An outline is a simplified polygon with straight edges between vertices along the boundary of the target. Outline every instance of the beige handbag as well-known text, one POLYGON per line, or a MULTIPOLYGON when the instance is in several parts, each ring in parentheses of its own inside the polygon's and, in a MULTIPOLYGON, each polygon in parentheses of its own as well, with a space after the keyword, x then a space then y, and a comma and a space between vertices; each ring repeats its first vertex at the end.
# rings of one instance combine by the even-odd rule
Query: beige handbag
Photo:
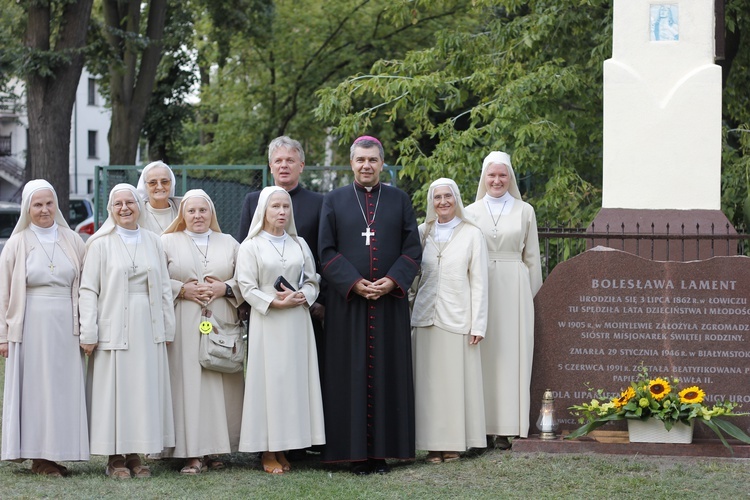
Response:
POLYGON ((203 368, 224 373, 235 373, 243 370, 244 356, 244 342, 241 335, 241 330, 237 329, 236 334, 226 334, 219 332, 215 323, 211 318, 211 311, 204 308, 202 312, 202 319, 199 329, 201 335, 199 349, 199 362, 203 368))

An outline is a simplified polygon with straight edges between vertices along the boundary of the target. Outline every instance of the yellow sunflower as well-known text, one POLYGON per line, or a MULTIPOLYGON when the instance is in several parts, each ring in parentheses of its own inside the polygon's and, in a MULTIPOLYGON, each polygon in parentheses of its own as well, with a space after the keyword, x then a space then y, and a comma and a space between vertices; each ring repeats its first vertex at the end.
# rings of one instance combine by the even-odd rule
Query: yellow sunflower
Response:
POLYGON ((613 398, 612 402, 618 410, 628 403, 629 400, 635 397, 635 392, 632 387, 628 387, 628 388, 624 390, 618 398, 613 398))
POLYGON ((695 403, 699 403, 703 402, 706 394, 703 390, 696 386, 692 386, 682 390, 679 393, 680 402, 690 404, 695 403))
POLYGON ((658 378, 649 381, 649 390, 653 398, 657 401, 663 399, 666 395, 670 393, 671 387, 668 381, 662 378, 658 378))

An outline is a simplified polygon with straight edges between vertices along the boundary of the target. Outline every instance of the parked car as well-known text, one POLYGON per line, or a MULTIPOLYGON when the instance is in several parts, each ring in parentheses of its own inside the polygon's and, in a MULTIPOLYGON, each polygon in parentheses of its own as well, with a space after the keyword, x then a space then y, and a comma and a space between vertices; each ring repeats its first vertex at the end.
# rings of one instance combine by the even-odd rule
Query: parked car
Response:
POLYGON ((20 216, 21 206, 17 203, 0 201, 0 252, 13 231, 20 216))
POLYGON ((96 230, 94 222, 94 207, 92 199, 88 195, 71 194, 69 200, 69 216, 68 221, 70 226, 86 241, 96 230))

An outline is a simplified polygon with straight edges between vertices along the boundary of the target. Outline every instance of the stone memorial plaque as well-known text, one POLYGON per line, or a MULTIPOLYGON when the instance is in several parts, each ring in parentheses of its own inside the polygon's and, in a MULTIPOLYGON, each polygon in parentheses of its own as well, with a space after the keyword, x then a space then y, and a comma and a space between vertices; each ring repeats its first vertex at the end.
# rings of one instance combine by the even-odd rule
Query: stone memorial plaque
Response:
MULTIPOLYGON (((567 408, 595 397, 585 387, 601 388, 615 397, 637 377, 637 369, 642 362, 647 367, 651 376, 677 377, 681 388, 697 385, 707 393, 706 403, 723 400, 742 403, 742 411, 750 412, 750 259, 743 256, 720 257, 690 262, 665 262, 646 260, 628 253, 603 247, 598 247, 557 265, 535 298, 535 345, 531 392, 531 433, 537 432, 533 426, 537 419, 544 390, 548 388, 554 391, 556 415, 561 429, 573 430, 580 425, 567 408)), ((694 432, 697 438, 714 438, 715 434, 705 426, 697 425, 694 432)), ((750 417, 737 417, 730 421, 750 434, 750 417)), ((608 429, 625 429, 624 422, 606 424, 608 429)))

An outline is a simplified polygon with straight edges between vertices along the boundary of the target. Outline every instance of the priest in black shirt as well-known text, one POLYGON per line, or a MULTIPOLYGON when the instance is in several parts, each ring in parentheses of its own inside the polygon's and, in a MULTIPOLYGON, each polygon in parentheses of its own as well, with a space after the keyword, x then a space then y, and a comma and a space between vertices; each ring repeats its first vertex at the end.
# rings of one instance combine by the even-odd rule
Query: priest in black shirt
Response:
POLYGON ((355 182, 325 194, 320 220, 319 245, 321 272, 327 283, 325 326, 325 347, 322 381, 326 436, 326 444, 322 457, 323 462, 351 462, 354 474, 388 473, 386 458, 413 459, 415 455, 414 402, 409 309, 407 291, 419 269, 422 253, 415 216, 409 195, 378 180, 384 164, 382 143, 373 137, 365 136, 356 139, 349 153, 355 182))
MULTIPOLYGON (((312 252, 319 270, 318 245, 319 218, 323 199, 323 195, 304 188, 298 183, 305 164, 304 152, 300 143, 286 136, 280 136, 270 142, 268 149, 269 167, 276 186, 282 187, 290 194, 297 233, 305 240, 312 252)), ((240 243, 245 239, 248 233, 250 224, 258 203, 260 191, 255 191, 247 194, 244 200, 241 214, 239 234, 237 238, 240 243)), ((317 301, 310 307, 318 350, 320 354, 323 342, 321 337, 324 312, 324 292, 322 287, 317 301)))
MULTIPOLYGON (((269 143, 268 152, 269 166, 275 185, 284 188, 291 196, 296 227, 299 236, 303 237, 313 253, 314 257, 318 262, 317 249, 319 217, 323 199, 323 195, 304 188, 298 183, 305 165, 305 155, 300 143, 286 136, 280 136, 269 143)), ((241 243, 246 237, 259 199, 260 191, 256 191, 247 194, 244 200, 241 215, 239 232, 237 240, 241 243)))

